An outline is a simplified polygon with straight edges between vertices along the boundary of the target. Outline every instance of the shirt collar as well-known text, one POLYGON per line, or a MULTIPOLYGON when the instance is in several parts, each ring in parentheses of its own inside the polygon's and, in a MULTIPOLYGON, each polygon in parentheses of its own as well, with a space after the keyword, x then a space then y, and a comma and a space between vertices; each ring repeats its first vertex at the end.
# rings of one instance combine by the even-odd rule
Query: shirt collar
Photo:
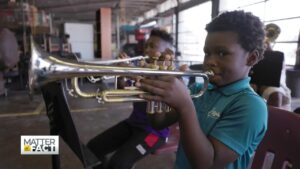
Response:
POLYGON ((245 89, 250 87, 249 83, 250 81, 250 77, 247 77, 243 79, 235 82, 231 84, 218 88, 218 87, 212 84, 209 84, 208 89, 209 90, 215 90, 220 92, 224 95, 232 95, 241 91, 245 89))

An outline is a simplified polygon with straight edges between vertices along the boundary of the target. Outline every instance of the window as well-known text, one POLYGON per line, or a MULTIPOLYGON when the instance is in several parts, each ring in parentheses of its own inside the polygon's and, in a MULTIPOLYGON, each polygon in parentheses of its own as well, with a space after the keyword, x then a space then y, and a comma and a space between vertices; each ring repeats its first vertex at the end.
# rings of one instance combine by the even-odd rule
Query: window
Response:
POLYGON ((211 21, 211 13, 212 5, 211 1, 209 1, 190 8, 180 12, 179 14, 178 37, 178 49, 180 53, 181 51, 181 57, 177 59, 184 61, 188 61, 188 63, 191 63, 192 61, 197 62, 203 62, 204 56, 203 50, 205 38, 207 33, 206 32, 205 27, 207 23, 211 21))
POLYGON ((280 27, 281 31, 280 36, 276 39, 276 43, 273 47, 274 50, 278 50, 284 52, 285 56, 285 63, 288 65, 294 65, 296 60, 296 51, 298 44, 297 42, 298 40, 300 24, 300 10, 298 9, 300 5, 300 1, 298 0, 242 0, 244 1, 238 0, 220 0, 219 10, 220 12, 228 10, 234 10, 239 9, 251 12, 255 15, 259 17, 265 24, 272 23, 276 24, 280 27))

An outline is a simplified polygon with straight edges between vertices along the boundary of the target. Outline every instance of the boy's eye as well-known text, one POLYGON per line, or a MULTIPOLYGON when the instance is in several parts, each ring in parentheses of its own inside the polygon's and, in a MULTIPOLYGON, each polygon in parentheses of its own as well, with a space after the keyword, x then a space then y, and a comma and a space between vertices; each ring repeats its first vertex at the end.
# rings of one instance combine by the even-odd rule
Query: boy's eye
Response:
POLYGON ((219 57, 224 57, 227 53, 228 52, 222 51, 218 51, 218 53, 217 53, 219 57))
POLYGON ((203 50, 203 52, 205 56, 209 56, 209 51, 205 50, 203 50))
POLYGON ((209 53, 205 52, 204 53, 204 57, 208 57, 209 55, 209 53))
POLYGON ((224 56, 224 52, 219 52, 218 55, 219 56, 223 57, 224 56))

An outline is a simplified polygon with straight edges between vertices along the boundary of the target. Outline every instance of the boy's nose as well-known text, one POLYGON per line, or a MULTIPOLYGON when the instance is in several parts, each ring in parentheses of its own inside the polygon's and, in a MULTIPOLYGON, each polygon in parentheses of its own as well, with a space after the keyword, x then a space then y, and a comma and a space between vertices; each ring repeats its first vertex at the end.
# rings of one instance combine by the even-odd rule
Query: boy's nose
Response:
POLYGON ((216 60, 214 59, 212 58, 214 57, 208 57, 210 58, 206 58, 204 61, 204 65, 208 66, 209 67, 213 67, 217 66, 216 60))

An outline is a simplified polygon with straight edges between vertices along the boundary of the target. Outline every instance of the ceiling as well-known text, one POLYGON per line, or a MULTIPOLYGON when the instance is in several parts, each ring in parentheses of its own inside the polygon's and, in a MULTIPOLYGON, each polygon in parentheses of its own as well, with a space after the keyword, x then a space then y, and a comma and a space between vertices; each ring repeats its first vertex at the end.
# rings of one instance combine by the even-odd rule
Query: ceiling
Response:
POLYGON ((96 18, 96 11, 101 8, 104 7, 112 8, 112 18, 115 19, 118 10, 123 21, 129 22, 144 14, 147 11, 154 8, 158 5, 166 1, 167 0, 28 0, 29 3, 34 5, 40 10, 44 10, 49 13, 53 14, 53 22, 75 22, 73 21, 81 22, 95 22, 96 18))

